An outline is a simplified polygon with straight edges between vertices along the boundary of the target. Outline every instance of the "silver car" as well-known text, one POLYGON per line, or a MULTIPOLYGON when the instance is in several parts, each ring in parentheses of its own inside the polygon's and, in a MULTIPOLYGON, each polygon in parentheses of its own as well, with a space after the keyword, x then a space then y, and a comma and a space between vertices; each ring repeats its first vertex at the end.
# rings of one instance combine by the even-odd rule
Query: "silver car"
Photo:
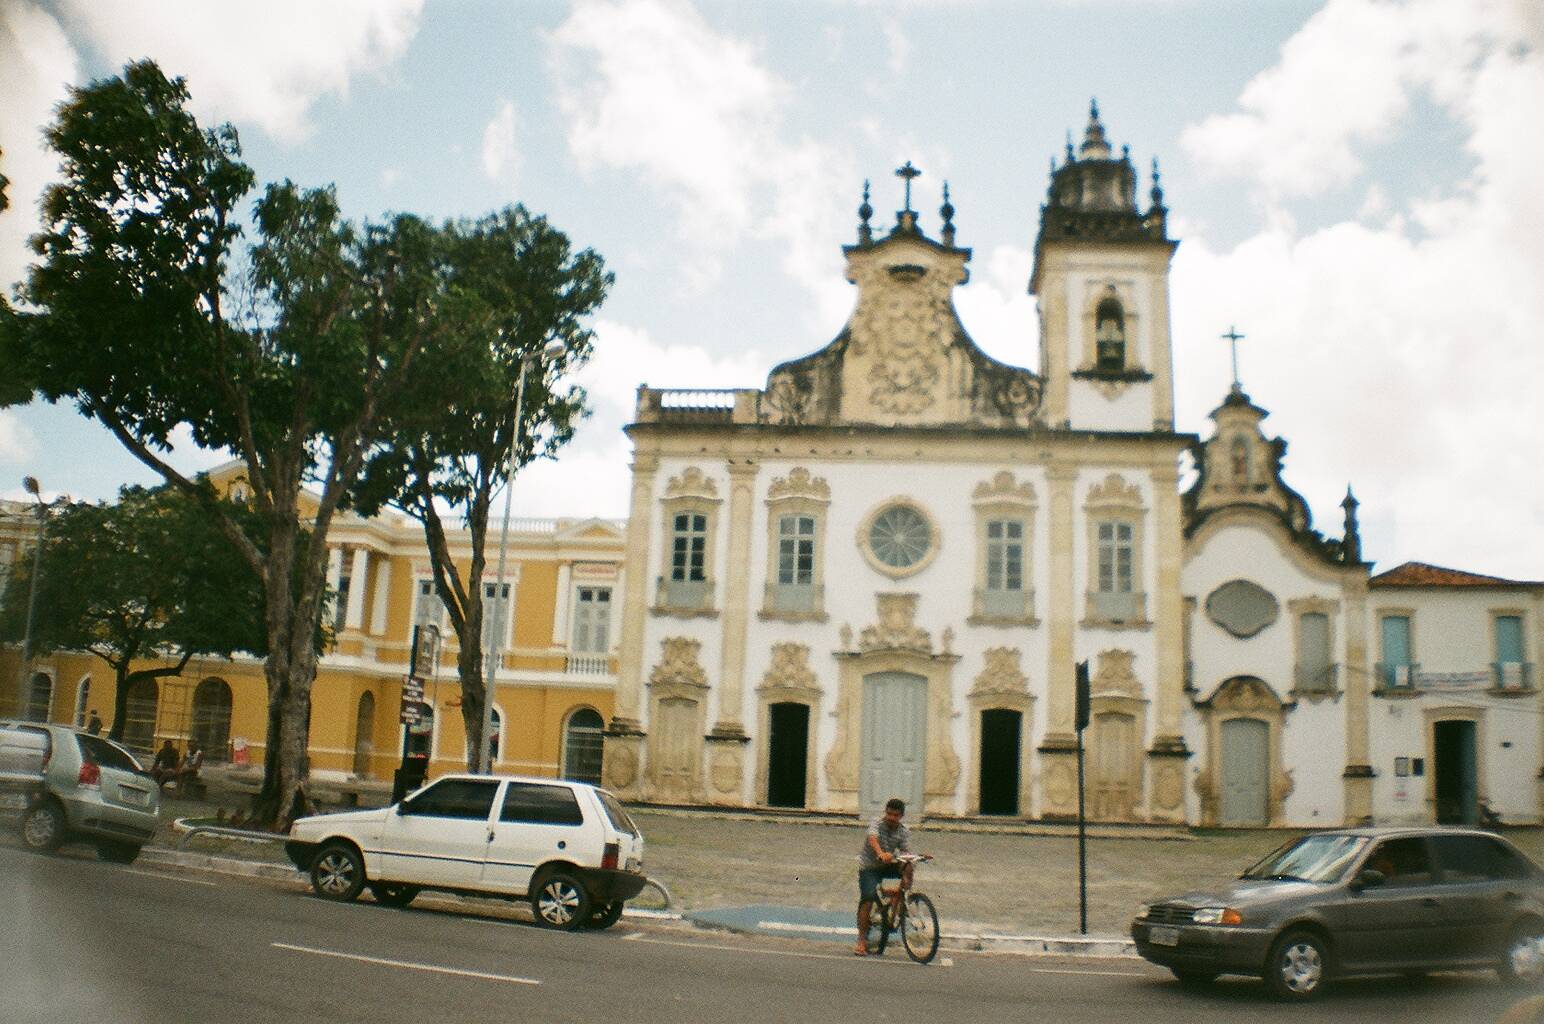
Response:
POLYGON ((72 839, 92 843, 103 860, 130 864, 159 827, 160 787, 127 750, 108 739, 64 726, 44 723, 0 721, 0 809, 21 814, 21 840, 29 849, 49 853, 72 839))
POLYGON ((1535 986, 1544 980, 1544 873, 1508 841, 1483 831, 1442 828, 1363 828, 1311 834, 1285 844, 1228 884, 1158 900, 1142 907, 1130 929, 1140 955, 1171 970, 1183 984, 1206 984, 1221 974, 1259 975, 1280 999, 1301 1000, 1315 996, 1329 977, 1492 967, 1506 979, 1535 986))

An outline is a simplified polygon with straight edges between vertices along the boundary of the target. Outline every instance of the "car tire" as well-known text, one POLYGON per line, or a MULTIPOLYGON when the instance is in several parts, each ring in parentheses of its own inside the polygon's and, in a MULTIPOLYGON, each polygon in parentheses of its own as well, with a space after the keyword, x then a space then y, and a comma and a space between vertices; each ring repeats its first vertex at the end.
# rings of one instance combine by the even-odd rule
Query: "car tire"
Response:
POLYGON ((1171 972, 1182 987, 1189 988, 1203 988, 1211 985, 1218 976, 1217 972, 1180 969, 1171 967, 1171 972))
POLYGON ((1506 944, 1497 972, 1504 981, 1513 984, 1537 988, 1544 980, 1544 922, 1531 921, 1520 924, 1514 928, 1506 944))
POLYGON ((410 885, 391 883, 370 883, 369 889, 375 902, 383 906, 400 909, 409 906, 421 891, 420 887, 410 885))
POLYGON ((132 864, 138 857, 141 851, 140 845, 128 842, 107 840, 101 840, 96 845, 97 852, 99 859, 107 862, 121 864, 132 864))
POLYGON ((50 853, 58 850, 65 840, 67 824, 63 810, 56 801, 49 799, 36 804, 25 813, 21 821, 20 833, 24 846, 33 852, 50 853))
POLYGON ((566 931, 577 929, 590 921, 592 914, 592 901, 582 884, 572 875, 560 871, 544 875, 529 896, 536 923, 541 926, 566 931))
POLYGON ((1266 962, 1264 979, 1272 994, 1279 1000, 1297 1002, 1308 1001, 1319 994, 1329 974, 1329 957, 1327 944, 1323 938, 1312 931, 1296 930, 1283 934, 1273 945, 1266 962))
POLYGON ((313 859, 310 873, 313 890, 319 897, 337 902, 349 902, 357 899, 367 882, 361 856, 354 848, 346 844, 334 842, 323 846, 313 859))
POLYGON ((585 927, 594 930, 603 930, 611 927, 621 918, 624 908, 624 901, 616 900, 604 906, 598 906, 592 911, 590 919, 585 927))

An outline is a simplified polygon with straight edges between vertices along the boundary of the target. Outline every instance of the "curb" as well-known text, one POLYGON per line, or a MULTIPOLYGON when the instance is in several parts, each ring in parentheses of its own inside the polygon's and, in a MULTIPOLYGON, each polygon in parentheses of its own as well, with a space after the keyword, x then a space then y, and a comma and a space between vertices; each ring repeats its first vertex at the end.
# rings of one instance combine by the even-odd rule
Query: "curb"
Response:
POLYGON ((301 877, 300 872, 292 866, 266 862, 244 860, 207 854, 192 853, 153 847, 147 847, 142 850, 141 859, 146 862, 199 869, 236 876, 288 880, 296 880, 301 877))

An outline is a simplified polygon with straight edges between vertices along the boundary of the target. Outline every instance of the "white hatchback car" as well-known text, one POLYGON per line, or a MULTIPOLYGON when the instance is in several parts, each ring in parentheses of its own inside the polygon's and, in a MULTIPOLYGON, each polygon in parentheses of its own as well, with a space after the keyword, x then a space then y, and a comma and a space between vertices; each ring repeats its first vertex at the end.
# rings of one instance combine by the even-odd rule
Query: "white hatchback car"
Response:
POLYGON ((398 803, 385 808, 305 817, 293 822, 285 851, 300 870, 309 872, 314 892, 324 898, 348 902, 368 886, 378 903, 404 907, 425 889, 530 900, 537 923, 557 929, 607 928, 620 918, 625 901, 637 895, 648 881, 642 872, 643 836, 614 795, 591 785, 572 781, 509 776, 453 775, 442 777, 398 803))

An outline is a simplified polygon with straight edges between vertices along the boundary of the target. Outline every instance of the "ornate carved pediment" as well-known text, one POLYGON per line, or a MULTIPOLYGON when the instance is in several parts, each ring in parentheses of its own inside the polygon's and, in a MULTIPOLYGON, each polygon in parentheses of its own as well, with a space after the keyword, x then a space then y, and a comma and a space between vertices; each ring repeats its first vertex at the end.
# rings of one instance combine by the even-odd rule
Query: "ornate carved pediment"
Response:
POLYGON ((973 502, 979 504, 995 502, 1008 502, 1033 506, 1036 502, 1036 496, 1033 484, 1027 481, 1019 485, 1010 471, 1003 470, 994 475, 992 480, 978 483, 973 491, 973 502))
POLYGON ((787 642, 774 644, 771 649, 771 662, 757 690, 764 698, 772 701, 790 699, 815 700, 821 695, 818 680, 808 663, 810 648, 803 644, 787 642))
POLYGON ((878 624, 864 628, 858 637, 858 649, 865 653, 883 650, 906 650, 930 656, 933 652, 931 636, 927 631, 913 624, 918 600, 917 593, 903 594, 876 594, 878 609, 878 624))
POLYGON ((1237 677, 1222 684, 1208 703, 1213 711, 1279 712, 1283 706, 1281 701, 1267 684, 1254 677, 1237 677))
POLYGON ((670 637, 661 640, 662 656, 651 672, 649 679, 649 685, 661 699, 678 696, 699 701, 708 686, 707 675, 698 660, 701 645, 700 641, 681 637, 670 637))
POLYGON ((1115 694, 1139 698, 1143 695, 1141 685, 1132 667, 1135 656, 1133 652, 1122 650, 1109 650, 1099 653, 1096 668, 1091 681, 1091 691, 1096 694, 1115 694))
POLYGON ((715 480, 706 476, 699 467, 689 466, 678 476, 671 478, 665 490, 664 496, 668 499, 690 497, 717 500, 717 485, 715 480))
POLYGON ((1135 483, 1129 484, 1119 473, 1111 473, 1100 483, 1094 486, 1088 493, 1087 504, 1091 506, 1132 508, 1138 510, 1142 509, 1142 496, 1140 488, 1135 483))
POLYGON ((791 498, 806 498, 822 502, 830 502, 830 488, 824 477, 812 477, 808 469, 801 467, 794 467, 787 476, 774 479, 768 490, 767 501, 774 501, 791 498))
POLYGON ((985 653, 985 666, 974 682, 970 693, 972 697, 999 695, 1022 695, 1028 693, 1028 678, 1022 671, 1020 665, 1021 651, 1017 648, 1000 647, 987 649, 985 653))

